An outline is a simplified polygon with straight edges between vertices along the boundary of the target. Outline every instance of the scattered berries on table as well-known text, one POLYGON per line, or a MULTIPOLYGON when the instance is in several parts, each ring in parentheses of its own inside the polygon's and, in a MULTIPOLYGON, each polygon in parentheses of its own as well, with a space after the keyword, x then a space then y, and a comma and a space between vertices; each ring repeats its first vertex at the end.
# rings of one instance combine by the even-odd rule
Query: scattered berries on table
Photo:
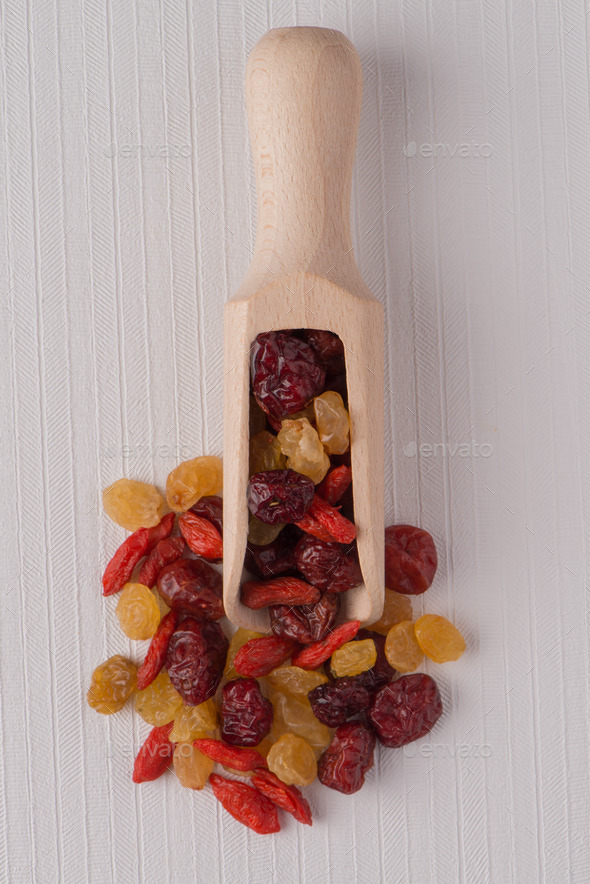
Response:
POLYGON ((273 707, 269 700, 263 697, 256 679, 252 677, 235 679, 226 683, 222 689, 220 705, 221 729, 221 735, 224 741, 233 746, 253 747, 257 745, 270 731, 273 719, 273 707))

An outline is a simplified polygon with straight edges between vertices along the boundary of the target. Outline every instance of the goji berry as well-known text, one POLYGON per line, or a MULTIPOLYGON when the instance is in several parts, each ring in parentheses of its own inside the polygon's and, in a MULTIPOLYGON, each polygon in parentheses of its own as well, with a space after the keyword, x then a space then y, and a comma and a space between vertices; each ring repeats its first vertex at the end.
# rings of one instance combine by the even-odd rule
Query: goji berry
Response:
POLYGON ((172 512, 165 515, 157 525, 149 529, 149 538, 147 552, 149 554, 161 540, 166 539, 171 533, 174 526, 175 513, 172 512))
POLYGON ((221 535, 223 531, 223 502, 221 497, 217 496, 206 496, 199 499, 190 509, 191 512, 208 520, 215 526, 221 535))
POLYGON ((262 769, 255 773, 251 780, 252 785, 279 807, 293 815, 295 819, 304 824, 312 826, 312 814, 308 803, 296 786, 283 783, 274 773, 268 770, 262 769))
POLYGON ((347 490, 351 483, 352 479, 352 473, 350 467, 342 465, 332 469, 317 488, 316 493, 325 500, 329 505, 334 506, 341 498, 347 490))
POLYGON ((139 691, 144 690, 158 675, 164 664, 170 638, 177 624, 178 616, 176 612, 171 610, 168 614, 163 617, 151 641, 143 663, 137 673, 137 687, 139 691))
POLYGON ((340 647, 347 642, 353 639, 360 627, 360 621, 354 620, 341 624, 325 639, 307 646, 292 655, 292 665, 305 669, 315 669, 324 662, 340 647))
POLYGON ((173 726, 173 722, 160 727, 154 727, 141 747, 135 760, 132 779, 136 784, 157 779, 165 772, 172 760, 175 746, 168 738, 173 726))
POLYGON ((208 520, 189 511, 179 517, 179 526, 182 534, 192 552, 201 557, 213 561, 217 561, 223 558, 223 544, 221 535, 215 526, 208 520))
POLYGON ((335 537, 327 529, 322 526, 314 516, 308 511, 302 519, 295 523, 296 527, 309 534, 327 543, 333 542, 337 542, 335 537))
POLYGON ((253 639, 245 643, 238 652, 234 660, 234 667, 237 673, 244 676, 262 677, 286 661, 298 646, 294 641, 273 636, 264 636, 261 638, 253 639))
POLYGON ((107 596, 119 592, 130 579, 135 566, 146 553, 149 542, 149 529, 141 528, 127 537, 117 550, 105 569, 102 580, 103 588, 103 595, 107 596))
POLYGON ((316 494, 308 511, 315 520, 332 535, 335 540, 340 543, 352 543, 356 536, 356 526, 341 514, 338 509, 329 505, 323 498, 316 494))
POLYGON ((139 583, 151 588, 156 584, 157 578, 161 570, 167 565, 177 560, 183 553, 185 542, 182 537, 175 537, 173 538, 166 538, 158 542, 148 556, 146 560, 141 567, 138 578, 139 583))
POLYGON ((203 738, 193 740, 193 745, 206 756, 219 763, 239 771, 248 771, 267 767, 267 762, 259 752, 250 748, 230 746, 222 740, 203 738))
POLYGON ((320 590, 308 583, 296 577, 281 577, 265 581, 248 581, 241 586, 241 600, 243 604, 252 609, 259 609, 270 605, 281 604, 299 605, 312 604, 318 601, 321 595, 320 590))
POLYGON ((237 781, 230 780, 216 774, 212 774, 209 779, 215 795, 222 805, 235 819, 259 834, 267 834, 279 832, 280 828, 277 811, 273 802, 254 787, 237 781))

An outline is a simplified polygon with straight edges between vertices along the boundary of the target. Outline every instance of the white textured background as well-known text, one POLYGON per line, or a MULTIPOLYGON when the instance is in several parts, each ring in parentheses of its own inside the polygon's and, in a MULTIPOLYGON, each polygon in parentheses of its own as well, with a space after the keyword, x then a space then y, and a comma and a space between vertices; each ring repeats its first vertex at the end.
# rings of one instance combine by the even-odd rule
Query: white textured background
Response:
POLYGON ((5 1, 1 11, 2 60, 0 216, 2 527, 1 648, 0 881, 11 882, 257 881, 528 882, 590 881, 587 608, 583 555, 588 503, 588 405, 590 300, 588 14, 583 2, 396 0, 219 1, 63 0, 59 3, 5 1), (255 196, 243 100, 245 55, 268 27, 318 23, 343 30, 356 44, 364 64, 365 90, 354 185, 353 223, 358 262, 387 314, 386 498, 392 520, 417 522, 435 533, 442 561, 434 588, 415 607, 449 615, 467 635, 470 650, 460 662, 436 668, 447 711, 432 736, 402 752, 382 752, 363 792, 348 799, 317 786, 309 790, 316 818, 312 831, 287 820, 280 836, 262 838, 239 827, 216 806, 211 793, 183 792, 173 777, 136 789, 129 776, 133 754, 149 728, 128 710, 108 720, 88 710, 83 697, 94 666, 115 652, 134 653, 100 594, 100 573, 123 534, 101 514, 98 491, 123 473, 160 483, 179 458, 221 451, 221 307, 246 270, 255 228, 255 196))

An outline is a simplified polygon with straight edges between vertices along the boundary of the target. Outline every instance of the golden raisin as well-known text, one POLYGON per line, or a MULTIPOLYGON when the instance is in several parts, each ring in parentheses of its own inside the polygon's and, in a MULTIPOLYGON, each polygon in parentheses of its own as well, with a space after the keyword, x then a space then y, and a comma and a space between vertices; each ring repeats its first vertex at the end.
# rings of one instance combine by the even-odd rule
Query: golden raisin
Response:
POLYGON ((236 631, 232 636, 229 645, 224 672, 224 676, 228 681, 239 677, 233 665, 234 660, 238 652, 244 644, 253 639, 263 637, 260 633, 244 629, 240 627, 236 631))
POLYGON ((114 655, 94 670, 90 687, 87 693, 87 703, 100 714, 111 714, 120 710, 135 689, 137 680, 137 667, 131 662, 120 655, 114 655))
POLYGON ((136 694, 135 703, 135 708, 138 713, 145 721, 153 726, 162 726, 173 720, 183 705, 182 699, 173 686, 166 670, 162 670, 149 686, 136 694))
POLYGON ((180 463, 168 476, 166 487, 166 495, 169 508, 176 512, 183 512, 189 509, 202 497, 219 495, 222 488, 222 463, 220 458, 215 456, 202 456, 180 463))
POLYGON ((328 678, 322 672, 304 670, 296 666, 284 665, 272 671, 264 680, 276 691, 281 691, 296 696, 307 696, 308 692, 320 685, 328 682, 328 678))
POLYGON ((284 523, 279 523, 275 525, 270 525, 263 522, 251 513, 249 519, 248 542, 256 546, 264 546, 274 541, 278 536, 284 527, 284 523))
POLYGON ((331 659, 331 672, 335 677, 353 676, 372 668, 375 664, 377 657, 377 653, 374 641, 370 638, 357 641, 351 641, 344 644, 333 653, 331 659))
POLYGON ((162 517, 164 509, 164 500, 154 485, 125 478, 121 478, 104 490, 102 496, 103 506, 106 513, 113 521, 129 531, 133 532, 142 527, 152 527, 158 524, 162 517))
POLYGON ((278 436, 282 452, 287 456, 287 467, 311 478, 316 485, 323 480, 330 466, 330 462, 319 437, 317 432, 306 418, 296 420, 283 420, 278 436))
POLYGON ((218 718, 215 700, 211 698, 196 706, 183 706, 175 715, 173 728, 169 736, 170 742, 189 742, 201 737, 210 737, 217 727, 218 718))
POLYGON ((327 454, 343 454, 348 450, 350 442, 349 438, 350 426, 349 416, 340 394, 334 391, 328 391, 315 398, 313 402, 315 413, 317 432, 327 454))
POLYGON ((286 459, 281 450, 278 437, 265 430, 264 430, 250 438, 249 449, 249 474, 251 476, 258 472, 281 469, 285 469, 286 459))
POLYGON ((175 773, 182 786, 192 789, 199 790, 205 786, 213 769, 214 761, 203 754, 189 742, 179 742, 174 750, 173 763, 175 773))
POLYGON ((458 629, 444 617, 436 615, 424 615, 418 619, 414 625, 416 640, 422 651, 432 660, 437 663, 442 663, 459 659, 465 651, 466 646, 465 641, 458 629))
POLYGON ((312 748, 303 738, 288 732, 280 737, 270 750, 267 757, 269 769, 283 782, 288 785, 302 786, 311 784, 317 776, 317 767, 316 758, 312 748))
POLYGON ((411 620, 413 614, 411 601, 409 596, 401 594, 389 589, 385 588, 384 595, 384 605, 383 612, 379 620, 368 627, 373 631, 386 635, 394 624, 407 620, 411 620))
POLYGON ((298 697, 278 691, 271 691, 270 697, 273 707, 273 723, 269 737, 274 742, 284 734, 289 733, 295 734, 303 738, 309 743, 317 758, 331 742, 331 731, 315 717, 307 697, 298 697))
POLYGON ((421 664, 423 660, 423 653, 416 639, 413 621, 403 621, 394 625, 387 635, 385 646, 385 654, 390 665, 400 673, 414 672, 421 664))
POLYGON ((122 630, 129 639, 144 640, 151 638, 157 630, 161 617, 159 605, 154 594, 148 587, 138 583, 126 583, 120 595, 116 609, 116 613, 122 630))

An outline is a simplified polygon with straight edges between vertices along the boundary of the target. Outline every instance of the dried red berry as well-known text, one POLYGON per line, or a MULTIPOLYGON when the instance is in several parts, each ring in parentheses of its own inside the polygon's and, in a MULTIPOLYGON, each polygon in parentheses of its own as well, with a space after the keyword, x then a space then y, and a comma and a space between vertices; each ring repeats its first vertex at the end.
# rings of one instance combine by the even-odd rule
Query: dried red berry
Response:
POLYGON ((252 609, 259 609, 269 605, 280 604, 302 605, 315 603, 320 597, 320 590, 296 577, 280 577, 267 581, 248 581, 241 586, 241 600, 243 604, 252 609))
POLYGON ((238 771, 249 771, 267 767, 267 762, 260 753, 253 749, 227 745, 223 740, 209 739, 197 739, 192 742, 199 751, 216 762, 238 771))
POLYGON ((308 698, 315 716, 319 721, 331 728, 344 724, 346 720, 369 706, 371 699, 371 693, 358 682, 356 677, 343 677, 316 687, 308 693, 308 698))
POLYGON ((173 538, 166 538, 158 542, 142 565, 139 573, 138 582, 151 588, 156 584, 157 578, 161 570, 167 565, 172 563, 182 556, 185 545, 183 537, 175 537, 173 538))
POLYGON ((221 497, 214 495, 201 497, 190 509, 190 512, 207 519, 215 526, 222 536, 223 530, 223 502, 221 497))
POLYGON ((144 661, 137 672, 137 690, 144 690, 158 675, 164 664, 170 638, 176 628, 178 617, 176 611, 171 611, 162 618, 156 632, 152 638, 144 661))
POLYGON ((216 774, 211 774, 209 781, 216 797, 227 811, 238 821, 260 834, 267 834, 279 832, 280 828, 276 807, 270 800, 254 787, 241 782, 227 779, 216 774))
POLYGON ((312 817, 311 810, 307 801, 296 786, 283 783, 273 772, 265 769, 260 769, 251 777, 251 784, 272 801, 277 806, 293 815, 295 819, 304 824, 312 825, 312 817))
POLYGON ((175 745, 168 738, 173 726, 173 722, 160 727, 154 727, 141 747, 135 760, 132 778, 134 783, 140 783, 157 779, 166 771, 172 761, 175 745))
POLYGON ((375 645, 377 653, 377 660, 372 668, 361 673, 354 677, 357 682, 361 684, 371 692, 375 692, 385 685, 390 683, 396 674, 396 670, 390 665, 385 654, 385 648, 386 636, 380 634, 368 629, 360 629, 355 637, 357 640, 372 639, 375 645))
POLYGON ((272 525, 283 523, 296 522, 304 516, 313 501, 315 485, 312 479, 290 469, 272 470, 255 473, 249 480, 247 494, 249 510, 262 522, 272 525))
POLYGON ((426 591, 432 583, 437 567, 437 554, 432 536, 422 529, 408 525, 396 525, 385 528, 385 583, 388 588, 403 594, 420 594, 426 591))
POLYGON ((265 412, 279 420, 288 415, 302 410, 315 396, 320 394, 324 388, 325 372, 314 351, 305 341, 283 332, 270 332, 257 335, 252 354, 252 386, 254 395, 258 403, 265 412))
POLYGON ((234 660, 234 668, 238 674, 245 676, 252 676, 256 678, 266 675, 286 661, 292 654, 297 646, 295 642, 272 635, 250 640, 241 647, 234 660))
POLYGON ((347 548, 337 543, 326 543, 310 535, 301 538, 295 550, 295 558, 297 570, 301 572, 305 579, 323 591, 334 593, 342 592, 356 586, 362 582, 362 575, 354 547, 347 548))
POLYGON ((211 561, 220 561, 223 556, 223 547, 222 538, 216 527, 207 519, 188 511, 179 517, 179 524, 180 530, 188 546, 194 554, 211 561))
POLYGON ((337 542, 335 537, 324 527, 320 523, 313 515, 308 511, 303 518, 296 523, 296 527, 304 532, 317 538, 327 543, 337 542))
POLYGON ((334 468, 328 473, 320 485, 316 488, 316 493, 332 506, 338 503, 350 485, 352 480, 352 472, 349 466, 345 465, 341 465, 334 468))
POLYGON ((146 552, 148 554, 152 552, 152 551, 160 541, 166 539, 172 532, 174 526, 175 512, 167 513, 156 526, 148 529, 149 533, 148 546, 146 552))
POLYGON ((364 782, 365 774, 372 768, 375 743, 375 736, 370 729, 360 722, 354 721, 339 726, 328 748, 321 757, 318 763, 318 779, 326 786, 344 794, 353 794, 361 788, 364 782))
POLYGON ((258 684, 254 677, 231 680, 224 685, 220 704, 221 728, 221 734, 225 742, 233 746, 256 746, 270 731, 273 719, 273 708, 271 703, 263 697, 258 684))
POLYGON ((245 565, 249 572, 263 578, 275 577, 296 570, 294 553, 295 547, 300 535, 298 530, 293 525, 286 525, 275 540, 269 544, 258 546, 248 543, 245 565))
POLYGON ((332 628, 339 612, 340 600, 337 594, 325 593, 317 603, 302 605, 272 605, 269 609, 271 628, 275 635, 292 639, 301 644, 309 644, 325 638, 332 628))
POLYGON ((344 345, 340 338, 333 333, 325 330, 307 329, 304 333, 305 339, 313 349, 319 361, 330 375, 337 375, 345 371, 344 345))
POLYGON ((368 712, 368 717, 380 740, 387 747, 396 748, 420 738, 430 731, 442 713, 442 701, 435 681, 428 675, 420 673, 403 676, 379 690, 374 696, 368 712))
POLYGON ((203 702, 215 693, 222 675, 228 648, 228 641, 217 623, 210 621, 200 621, 188 616, 176 628, 169 641, 166 658, 166 667, 171 681, 186 705, 195 706, 203 702))
POLYGON ((119 592, 130 579, 134 569, 141 558, 145 555, 149 545, 150 529, 146 528, 141 528, 129 535, 119 547, 107 566, 102 578, 103 588, 103 595, 107 596, 119 592))
POLYGON ((361 625, 359 620, 345 622, 331 632, 327 638, 310 645, 292 655, 292 665, 305 669, 316 669, 331 656, 333 652, 347 642, 353 639, 361 625))
POLYGON ((157 580, 158 592, 169 607, 201 619, 217 620, 224 616, 222 597, 222 579, 220 574, 203 560, 180 559, 162 569, 157 580))
POLYGON ((316 494, 309 508, 308 513, 324 528, 332 535, 333 539, 340 543, 349 544, 356 538, 356 528, 354 524, 340 514, 338 509, 329 505, 323 498, 316 494))

